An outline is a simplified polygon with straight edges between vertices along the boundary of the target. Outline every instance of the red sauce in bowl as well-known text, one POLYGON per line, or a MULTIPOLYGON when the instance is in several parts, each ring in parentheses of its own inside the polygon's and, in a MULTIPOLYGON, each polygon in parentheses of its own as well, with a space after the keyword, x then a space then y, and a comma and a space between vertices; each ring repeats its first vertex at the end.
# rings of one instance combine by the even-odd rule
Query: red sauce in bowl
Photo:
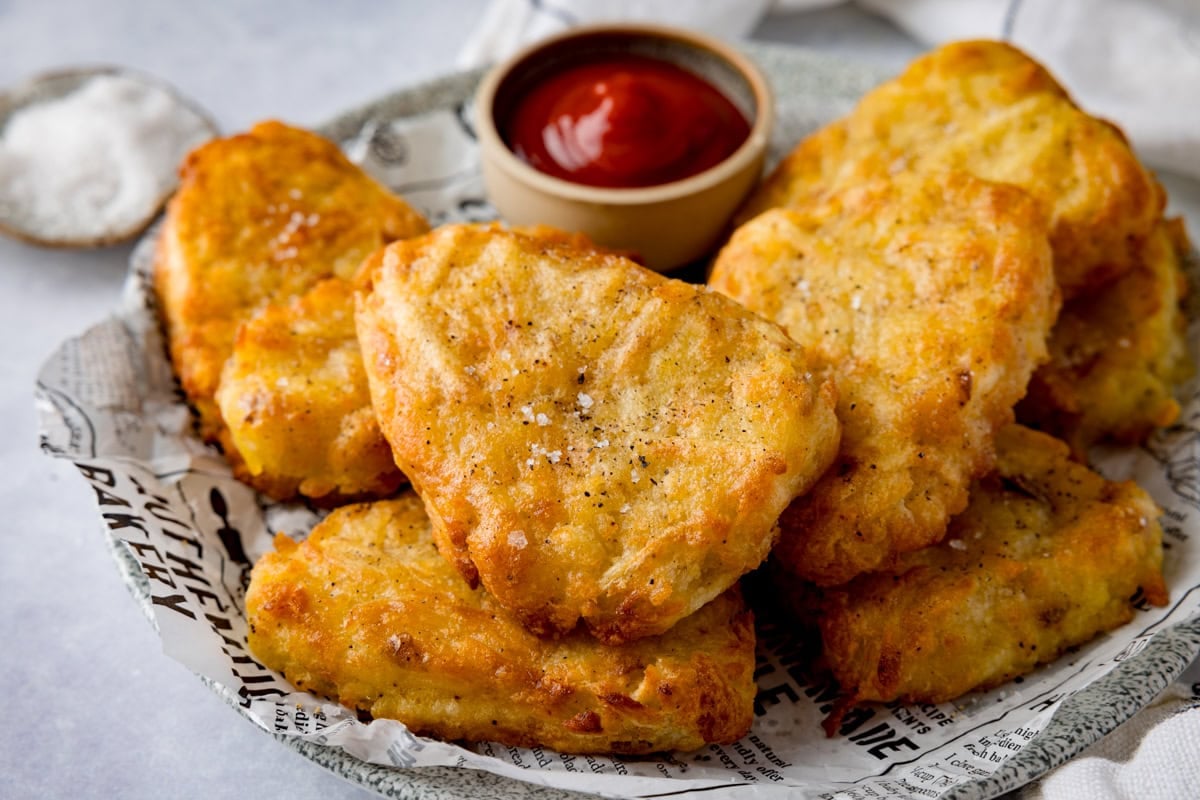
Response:
POLYGON ((750 125, 738 109, 718 90, 699 77, 671 63, 634 55, 619 55, 573 65, 535 85, 516 105, 500 132, 509 148, 520 158, 543 173, 581 184, 598 187, 629 188, 659 185, 689 177, 715 166, 737 150, 749 135, 750 125))

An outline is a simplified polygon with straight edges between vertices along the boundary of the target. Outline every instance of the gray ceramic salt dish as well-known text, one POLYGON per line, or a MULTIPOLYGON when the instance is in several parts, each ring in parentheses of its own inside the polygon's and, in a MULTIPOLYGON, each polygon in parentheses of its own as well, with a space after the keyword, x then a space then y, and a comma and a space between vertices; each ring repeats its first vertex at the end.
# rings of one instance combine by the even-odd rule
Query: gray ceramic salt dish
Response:
POLYGON ((37 75, 16 86, 0 92, 0 149, 3 144, 4 133, 13 117, 21 111, 68 97, 94 79, 103 76, 121 77, 144 88, 162 92, 171 102, 170 116, 176 123, 189 125, 195 132, 163 167, 162 174, 155 174, 158 190, 147 196, 144 206, 127 221, 99 230, 91 226, 85 230, 64 222, 62 216, 50 227, 28 208, 0 192, 0 233, 38 246, 68 248, 90 248, 116 244, 131 240, 145 231, 173 192, 177 182, 175 175, 178 164, 191 148, 216 135, 218 128, 207 112, 163 80, 128 68, 113 66, 96 66, 60 70, 37 75))

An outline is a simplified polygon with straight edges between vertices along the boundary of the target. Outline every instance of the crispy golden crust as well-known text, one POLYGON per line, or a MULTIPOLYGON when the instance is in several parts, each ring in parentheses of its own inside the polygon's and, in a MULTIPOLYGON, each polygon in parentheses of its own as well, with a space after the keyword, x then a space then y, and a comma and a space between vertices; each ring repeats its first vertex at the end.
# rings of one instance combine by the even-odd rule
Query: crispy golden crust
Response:
POLYGON ((993 431, 1012 421, 1012 406, 1021 397, 1035 365, 1046 357, 1045 340, 1058 306, 1043 218, 1027 195, 1014 187, 981 181, 963 173, 905 175, 847 189, 792 209, 769 211, 738 229, 715 263, 709 285, 781 324, 837 383, 843 439, 836 463, 808 494, 793 502, 780 521, 783 532, 775 557, 795 574, 823 585, 841 584, 860 573, 887 567, 900 554, 941 540, 949 517, 966 507, 968 482, 991 467, 993 431))
POLYGON ((1066 303, 1049 341, 1051 361, 1039 368, 1032 379, 1027 397, 1017 408, 1021 421, 1067 440, 1078 458, 1085 459, 1088 446, 1105 437, 1125 444, 1143 441, 1153 428, 1172 424, 1180 411, 1172 389, 1192 375, 1194 368, 1186 343, 1186 318, 1181 304, 1187 285, 1181 262, 1190 248, 1181 219, 1163 221, 1139 248, 1137 266, 1118 280, 1066 303))
MULTIPOLYGON (((625 257, 640 264, 640 257, 631 251, 603 247, 595 243, 590 237, 580 232, 568 231, 545 224, 534 224, 536 225, 514 226, 510 230, 514 233, 538 239, 547 243, 571 247, 576 249, 593 251, 598 253, 625 257)), ((485 227, 489 226, 484 222, 485 227)))
POLYGON ((155 280, 173 361, 183 388, 199 414, 201 435, 210 440, 222 437, 222 422, 214 399, 222 369, 232 351, 238 326, 267 302, 284 302, 332 275, 350 279, 365 256, 387 242, 426 231, 426 222, 401 199, 391 194, 346 159, 335 145, 317 135, 276 122, 263 122, 244 134, 213 141, 192 152, 180 168, 180 187, 170 203, 158 245, 155 280))
MULTIPOLYGON (((266 305, 239 327, 232 353, 223 370, 216 398, 226 429, 220 436, 238 477, 273 498, 285 500, 301 494, 325 505, 389 495, 404 481, 374 416, 355 330, 353 284, 340 278, 329 278, 287 303, 266 305)), ((544 225, 520 231, 542 239, 593 250, 597 247, 582 234, 570 234, 544 225)))
POLYGON ((644 752, 693 749, 709 742, 734 742, 748 731, 752 720, 754 651, 753 622, 736 589, 718 597, 662 635, 619 647, 606 647, 581 631, 555 641, 541 640, 524 629, 481 589, 470 589, 433 546, 429 521, 417 497, 409 492, 398 499, 338 508, 300 545, 278 535, 275 550, 256 563, 246 599, 250 648, 264 664, 285 674, 293 684, 376 716, 399 719, 416 732, 448 739, 487 740, 522 746, 544 745, 563 752, 644 752))
POLYGON ((1166 604, 1167 596, 1161 573, 1161 533, 1154 501, 1133 482, 1112 483, 1070 459, 1066 444, 1015 424, 997 435, 997 471, 973 485, 969 508, 952 521, 946 542, 904 556, 892 571, 861 577, 843 587, 825 590, 817 612, 827 661, 849 704, 866 701, 943 702, 975 689, 999 685, 1132 618, 1135 594, 1156 605, 1166 604))
POLYGON ((738 215, 744 221, 771 207, 790 206, 818 193, 907 169, 928 170, 962 169, 984 179, 1016 184, 1034 196, 1051 217, 1051 240, 1058 279, 1066 297, 1106 281, 1132 267, 1136 240, 1149 235, 1163 207, 1163 193, 1151 174, 1141 166, 1118 129, 1079 110, 1046 70, 1017 49, 1000 42, 975 41, 949 44, 916 60, 903 74, 866 95, 851 114, 807 138, 781 163, 738 215))
POLYGON ((611 644, 661 632, 715 597, 763 560, 774 540, 776 518, 790 499, 808 487, 829 463, 839 440, 831 385, 808 376, 807 358, 779 329, 715 293, 652 273, 623 258, 565 247, 498 229, 453 225, 383 250, 368 262, 369 287, 359 298, 357 322, 374 406, 397 461, 428 505, 438 547, 470 581, 478 580, 529 627, 543 635, 571 631, 582 617, 597 636, 611 644))
POLYGON ((266 306, 240 327, 233 351, 223 370, 216 398, 231 441, 241 459, 235 465, 240 479, 281 500, 298 494, 331 500, 362 495, 382 496, 395 491, 403 480, 373 413, 354 322, 354 292, 351 282, 332 277, 286 304, 266 306))

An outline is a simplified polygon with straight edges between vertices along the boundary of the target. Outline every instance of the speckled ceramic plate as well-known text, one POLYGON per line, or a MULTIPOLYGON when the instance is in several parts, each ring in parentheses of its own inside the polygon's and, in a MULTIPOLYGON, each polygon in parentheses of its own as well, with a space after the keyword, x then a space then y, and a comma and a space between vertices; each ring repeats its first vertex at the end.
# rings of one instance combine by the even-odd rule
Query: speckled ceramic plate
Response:
MULTIPOLYGON (((1022 786, 1082 751, 1149 703, 1184 670, 1200 650, 1200 620, 1163 629, 1140 653, 1122 662, 1111 674, 1065 701, 1045 731, 992 776, 959 786, 943 797, 959 800, 990 798, 1022 786)), ((746 51, 761 64, 772 80, 779 101, 778 124, 772 143, 772 159, 777 159, 804 134, 850 109, 862 94, 885 77, 876 71, 790 48, 747 46, 746 51)), ((456 797, 502 797, 538 800, 581 796, 476 771, 446 768, 396 769, 365 763, 339 749, 279 736, 281 741, 311 760, 350 781, 389 797, 426 800, 456 797)), ((378 122, 447 110, 460 116, 469 131, 468 106, 479 72, 458 74, 394 94, 340 116, 321 128, 332 139, 369 147, 377 160, 409 158, 403 142, 389 142, 378 122)), ((430 214, 432 221, 490 218, 493 212, 482 195, 459 192, 456 206, 430 214)), ((125 549, 116 545, 113 551, 124 579, 150 619, 149 585, 125 549)), ((244 714, 230 691, 206 680, 213 690, 244 714)))

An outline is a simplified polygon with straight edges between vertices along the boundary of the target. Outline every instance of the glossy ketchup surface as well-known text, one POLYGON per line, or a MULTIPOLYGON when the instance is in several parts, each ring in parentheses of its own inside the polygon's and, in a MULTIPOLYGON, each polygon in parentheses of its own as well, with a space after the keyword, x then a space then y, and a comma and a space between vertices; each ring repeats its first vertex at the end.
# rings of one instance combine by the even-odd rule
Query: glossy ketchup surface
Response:
POLYGON ((625 188, 652 186, 683 179, 712 167, 733 153, 749 137, 749 124, 737 108, 714 87, 686 70, 659 60, 631 55, 605 57, 572 66, 539 82, 519 100, 501 131, 505 141, 517 156, 541 172, 573 182, 598 187, 625 188))

